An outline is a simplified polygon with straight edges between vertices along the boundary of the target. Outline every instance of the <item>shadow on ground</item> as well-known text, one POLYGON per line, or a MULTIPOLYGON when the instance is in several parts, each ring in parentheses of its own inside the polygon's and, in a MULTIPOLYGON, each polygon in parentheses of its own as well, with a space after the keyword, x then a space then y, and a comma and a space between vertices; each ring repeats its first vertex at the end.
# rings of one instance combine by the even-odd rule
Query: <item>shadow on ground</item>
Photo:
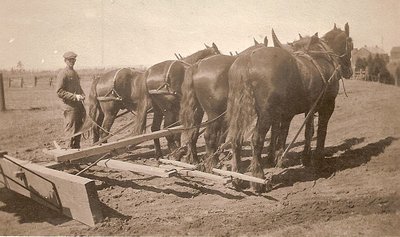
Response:
POLYGON ((290 159, 295 160, 290 163, 290 167, 283 172, 272 177, 272 181, 274 184, 274 189, 293 185, 294 183, 299 182, 313 181, 322 178, 327 178, 333 175, 338 171, 340 171, 353 168, 358 167, 369 162, 371 158, 383 153, 385 149, 399 138, 387 137, 376 142, 367 144, 363 147, 355 149, 351 149, 354 145, 361 144, 366 138, 353 138, 345 140, 344 143, 337 146, 330 147, 326 147, 325 151, 326 157, 323 162, 322 167, 318 170, 313 169, 315 168, 309 167, 299 166, 301 153, 291 153, 290 159))
POLYGON ((0 207, 0 211, 11 213, 18 217, 20 223, 36 223, 47 222, 53 225, 58 225, 70 221, 71 219, 64 216, 56 211, 42 205, 36 202, 31 199, 24 196, 11 191, 5 188, 0 188, 0 202, 4 203, 4 206, 0 207))
MULTIPOLYGON (((137 180, 127 179, 129 180, 120 180, 108 177, 103 177, 97 176, 90 174, 85 174, 84 176, 89 179, 98 180, 102 181, 103 185, 96 187, 99 189, 103 189, 112 186, 118 186, 124 188, 128 188, 158 193, 171 194, 181 198, 192 198, 197 196, 203 193, 213 194, 214 195, 218 195, 224 198, 231 199, 241 199, 245 197, 238 195, 229 194, 213 189, 207 188, 205 183, 198 181, 191 180, 183 177, 181 177, 182 182, 178 181, 174 184, 178 185, 193 189, 194 190, 189 192, 183 191, 179 191, 169 188, 165 188, 165 189, 152 186, 148 185, 144 185, 136 183, 137 180)), ((151 178, 157 178, 156 176, 151 178)))

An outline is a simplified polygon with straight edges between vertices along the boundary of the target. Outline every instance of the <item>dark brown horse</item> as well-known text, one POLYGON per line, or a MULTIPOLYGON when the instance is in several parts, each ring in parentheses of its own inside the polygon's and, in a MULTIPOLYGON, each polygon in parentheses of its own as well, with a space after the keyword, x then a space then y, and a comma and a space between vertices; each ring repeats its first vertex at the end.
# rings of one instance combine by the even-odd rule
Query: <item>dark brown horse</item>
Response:
MULTIPOLYGON (((182 87, 182 96, 180 118, 182 125, 186 128, 197 126, 201 123, 204 113, 207 115, 208 119, 211 123, 207 125, 205 132, 206 152, 206 157, 211 158, 205 162, 210 170, 218 161, 209 156, 216 151, 219 144, 225 140, 226 136, 225 132, 227 128, 224 113, 226 110, 228 95, 228 71, 237 56, 216 55, 216 56, 207 58, 200 61, 187 69, 182 87)), ((200 161, 197 155, 196 145, 199 134, 199 128, 188 130, 187 135, 188 139, 186 161, 190 163, 199 163, 200 161)), ((266 47, 268 42, 266 37, 263 45, 255 41, 255 45, 250 47, 239 54, 250 53, 255 50, 262 47, 266 47)))
MULTIPOLYGON (((151 130, 156 131, 160 130, 161 123, 164 117, 164 127, 174 126, 179 117, 180 103, 182 93, 181 88, 186 69, 187 68, 200 60, 220 53, 216 45, 213 42, 212 47, 205 46, 206 48, 180 60, 169 60, 154 65, 147 70, 144 77, 146 81, 147 87, 152 103, 154 114, 151 130)), ((170 153, 180 146, 180 135, 166 136, 170 153)), ((159 139, 154 139, 156 155, 157 158, 162 157, 162 153, 159 139)), ((143 117, 139 112, 138 116, 143 117)))
MULTIPOLYGON (((123 68, 108 72, 101 77, 95 78, 92 83, 89 98, 89 115, 92 121, 93 142, 95 143, 108 135, 113 123, 116 118, 119 111, 123 109, 126 109, 130 111, 136 111, 138 114, 145 115, 143 111, 148 109, 147 96, 147 92, 144 77, 144 71, 128 68, 123 68)), ((136 117, 135 124, 136 122, 134 134, 138 134, 143 132, 145 128, 146 117, 136 117)))
MULTIPOLYGON (((252 139, 253 156, 250 168, 254 177, 264 178, 264 173, 261 164, 261 153, 268 130, 272 127, 272 134, 279 134, 281 143, 286 139, 287 132, 282 130, 288 128, 292 119, 296 114, 307 113, 322 94, 314 111, 319 115, 318 123, 317 146, 314 159, 317 160, 323 157, 328 122, 333 112, 339 88, 338 80, 341 76, 347 78, 351 77, 352 73, 350 59, 351 55, 352 43, 349 33, 349 27, 346 23, 345 32, 335 27, 320 39, 316 36, 310 37, 304 51, 304 56, 293 54, 281 48, 262 48, 251 54, 240 56, 232 65, 229 72, 229 92, 227 114, 229 123, 228 136, 232 142, 233 155, 232 162, 232 170, 237 172, 240 168, 240 160, 243 134, 256 116, 256 125, 252 139)), ((310 158, 310 144, 312 136, 312 119, 306 125, 306 143, 303 154, 308 157, 303 162, 310 158)), ((264 191, 266 186, 252 183, 253 187, 258 191, 264 191)), ((269 146, 276 146, 275 142, 271 142, 269 146)))

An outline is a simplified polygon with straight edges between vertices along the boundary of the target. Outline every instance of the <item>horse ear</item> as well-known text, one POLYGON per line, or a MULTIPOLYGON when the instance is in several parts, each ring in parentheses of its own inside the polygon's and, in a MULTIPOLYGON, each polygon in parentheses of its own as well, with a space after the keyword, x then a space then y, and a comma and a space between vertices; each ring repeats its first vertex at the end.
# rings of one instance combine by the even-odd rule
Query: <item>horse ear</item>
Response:
POLYGON ((181 56, 178 52, 178 54, 181 60, 183 59, 182 54, 181 56))
POLYGON ((260 42, 256 42, 258 41, 253 37, 254 43, 256 45, 260 44, 258 43, 260 42))
POLYGON ((212 45, 212 49, 213 47, 215 51, 219 54, 220 54, 220 52, 216 44, 213 42, 212 45))
POLYGON ((274 46, 275 47, 283 48, 282 44, 281 43, 277 37, 273 29, 272 30, 272 35, 274 46))
POLYGON ((302 36, 299 32, 299 38, 302 39, 304 38, 302 36))
POLYGON ((209 46, 208 45, 204 43, 204 44, 207 49, 211 47, 209 46))
POLYGON ((335 22, 334 25, 334 30, 337 30, 337 27, 335 22))
POLYGON ((268 40, 267 36, 265 36, 264 40, 264 44, 266 48, 268 45, 268 40))
POLYGON ((179 61, 180 59, 176 53, 174 53, 175 56, 179 61))
POLYGON ((236 51, 235 50, 236 55, 238 55, 240 54, 236 51))
POLYGON ((318 32, 314 34, 311 38, 308 44, 306 49, 308 49, 306 50, 310 49, 310 46, 318 42, 319 42, 318 32))
POLYGON ((345 31, 347 36, 349 37, 349 25, 347 22, 345 25, 345 31))
POLYGON ((233 55, 233 53, 231 51, 229 52, 232 57, 233 55))

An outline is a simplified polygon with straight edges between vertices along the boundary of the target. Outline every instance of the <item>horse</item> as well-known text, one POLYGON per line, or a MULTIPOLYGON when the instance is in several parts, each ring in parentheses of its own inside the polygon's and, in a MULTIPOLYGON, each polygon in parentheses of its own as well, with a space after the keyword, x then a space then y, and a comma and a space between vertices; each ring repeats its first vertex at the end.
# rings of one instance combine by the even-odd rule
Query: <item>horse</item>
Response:
MULTIPOLYGON (((110 71, 100 77, 95 78, 92 83, 89 96, 89 115, 92 121, 92 131, 93 135, 92 139, 93 143, 97 143, 99 139, 103 140, 108 135, 119 111, 126 108, 129 111, 136 111, 138 114, 145 115, 143 111, 146 111, 149 107, 146 94, 147 92, 144 77, 144 71, 138 69, 126 68, 121 68, 110 71)), ((136 135, 144 132, 146 123, 146 116, 136 117, 133 133, 136 135)))
MULTIPOLYGON (((180 117, 181 122, 185 129, 194 128, 186 131, 188 139, 187 148, 185 159, 187 163, 200 163, 197 153, 196 145, 199 134, 199 126, 205 113, 207 115, 209 123, 206 127, 204 136, 206 145, 206 169, 209 170, 216 165, 218 161, 210 155, 217 151, 218 145, 225 141, 226 136, 225 132, 227 128, 225 120, 223 116, 226 110, 228 95, 228 71, 237 56, 218 55, 201 60, 187 69, 182 86, 182 95, 180 117)), ((261 47, 265 47, 269 44, 266 36, 263 43, 259 43, 255 40, 253 45, 239 54, 249 53, 261 47)))
MULTIPOLYGON (((154 114, 151 129, 152 132, 160 130, 161 124, 164 117, 164 127, 174 126, 178 122, 180 107, 180 102, 182 93, 181 86, 184 79, 186 68, 200 60, 220 53, 214 42, 211 47, 206 45, 206 49, 201 50, 180 60, 167 60, 154 65, 147 69, 144 76, 146 83, 148 94, 152 103, 154 114)), ((180 134, 166 137, 168 144, 169 151, 171 152, 180 147, 180 134)), ((157 159, 163 157, 159 139, 154 139, 155 149, 155 156, 157 159)), ((137 116, 144 117, 139 112, 137 116)), ((146 110, 140 111, 146 113, 146 110)))
MULTIPOLYGON (((320 39, 315 35, 309 38, 303 54, 297 55, 279 47, 263 48, 246 55, 240 56, 232 65, 229 71, 229 90, 227 110, 228 125, 228 137, 231 141, 233 154, 232 161, 232 170, 237 172, 240 168, 240 159, 244 133, 256 116, 256 124, 252 138, 252 159, 250 169, 253 176, 264 179, 264 172, 261 165, 261 156, 266 134, 271 127, 272 129, 271 135, 279 136, 278 143, 282 143, 286 138, 291 119, 297 114, 312 112, 318 112, 318 122, 317 145, 313 160, 317 161, 323 158, 324 149, 328 122, 334 110, 336 97, 339 89, 339 81, 340 77, 348 78, 352 77, 351 62, 352 39, 349 35, 349 26, 346 22, 345 31, 335 27, 320 39), (316 109, 312 108, 316 102, 316 109)), ((308 120, 306 126, 305 145, 303 153, 303 164, 308 165, 311 151, 310 147, 312 135, 312 120, 308 120)), ((265 185, 250 183, 257 192, 265 191, 265 185)), ((271 137, 270 150, 275 151, 275 138, 271 137)), ((234 185, 240 185, 239 181, 235 180, 234 185)))

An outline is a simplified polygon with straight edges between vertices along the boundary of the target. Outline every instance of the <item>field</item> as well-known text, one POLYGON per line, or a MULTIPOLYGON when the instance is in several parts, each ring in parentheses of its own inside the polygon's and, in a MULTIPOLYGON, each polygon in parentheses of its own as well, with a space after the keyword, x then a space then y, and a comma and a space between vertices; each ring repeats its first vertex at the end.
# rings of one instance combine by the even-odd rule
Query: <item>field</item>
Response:
MULTIPOLYGON (((300 136, 294 148, 289 154, 290 161, 286 172, 279 174, 281 170, 277 168, 264 170, 273 175, 273 191, 260 195, 254 194, 251 189, 240 191, 198 178, 162 178, 145 176, 131 172, 123 172, 95 167, 82 176, 95 180, 105 220, 94 227, 89 227, 64 217, 6 189, 0 189, 0 235, 206 235, 219 236, 258 235, 281 236, 400 236, 400 88, 371 82, 344 80, 348 98, 344 94, 342 86, 336 102, 336 108, 329 124, 326 144, 329 169, 319 174, 300 165, 299 157, 302 147, 303 134, 300 136)), ((53 158, 42 153, 42 148, 52 148, 53 139, 63 146, 63 121, 61 105, 55 94, 54 87, 43 85, 29 88, 5 87, 7 112, 0 113, 0 149, 17 158, 36 162, 49 161, 53 158)), ((147 142, 138 150, 119 156, 120 159, 143 163, 153 163, 152 155, 139 155, 152 149, 152 142, 147 142)), ((293 137, 302 121, 303 116, 297 116, 293 122, 288 141, 293 137)), ((131 118, 127 115, 119 120, 114 129, 128 122, 131 118)), ((85 92, 89 95, 90 78, 82 81, 85 92)), ((67 167, 66 172, 77 172, 75 167, 67 167)), ((199 146, 204 147, 204 141, 202 136, 199 141, 199 146)), ((84 141, 83 145, 88 146, 90 141, 84 141)))

